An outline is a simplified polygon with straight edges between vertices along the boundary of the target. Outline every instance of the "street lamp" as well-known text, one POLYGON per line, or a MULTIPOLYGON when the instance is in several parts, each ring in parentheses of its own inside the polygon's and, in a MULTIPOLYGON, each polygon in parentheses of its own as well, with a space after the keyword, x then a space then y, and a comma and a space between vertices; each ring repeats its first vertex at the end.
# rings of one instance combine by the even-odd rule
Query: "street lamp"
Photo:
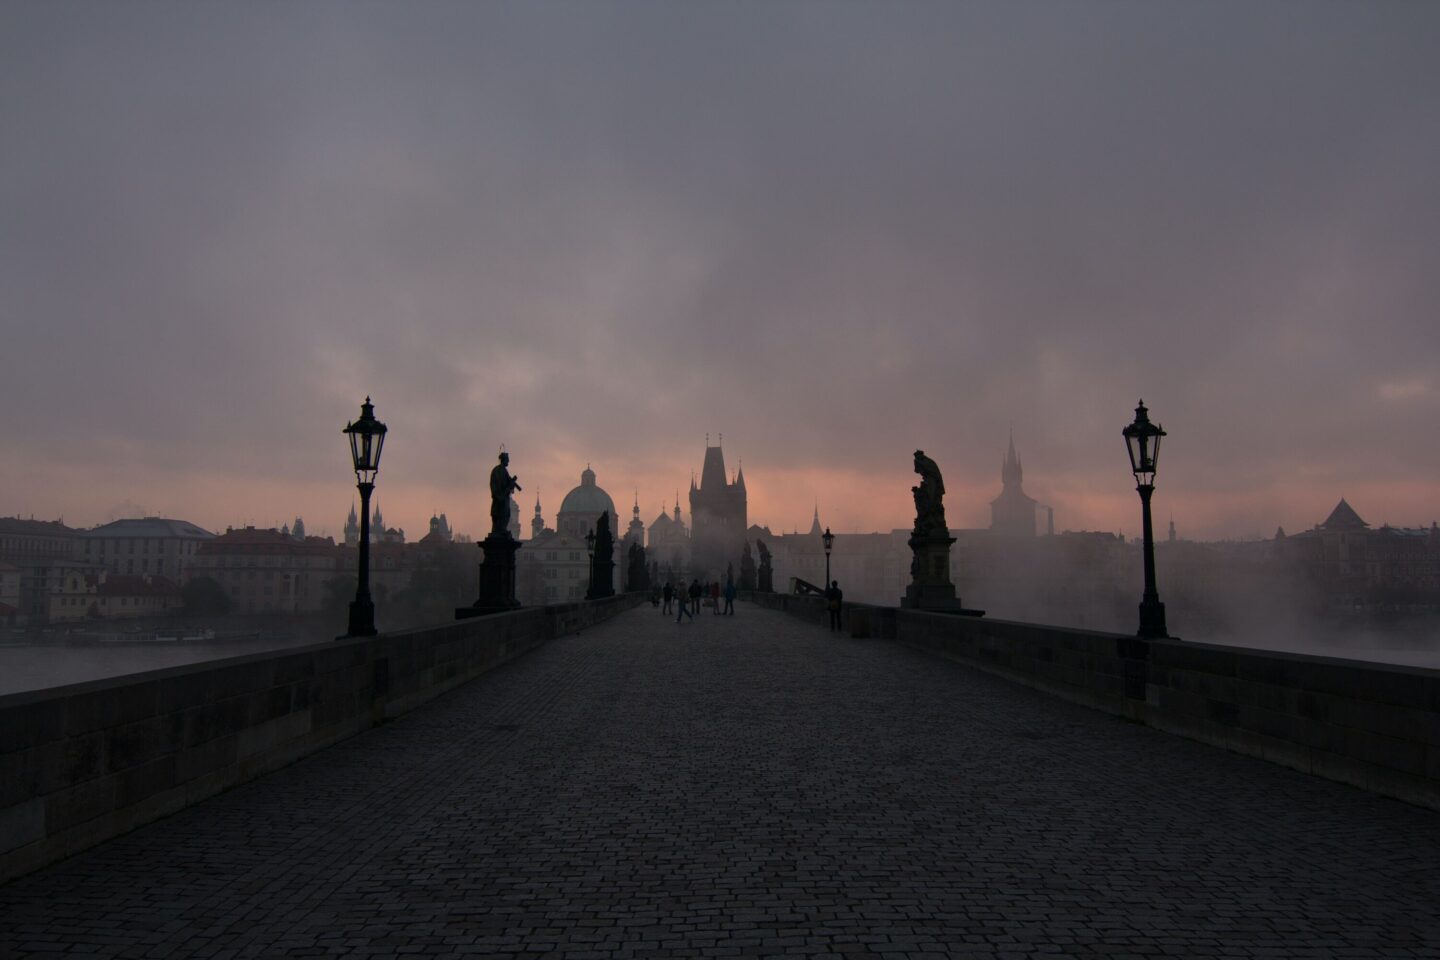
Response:
POLYGON ((361 499, 358 582, 356 596, 350 607, 348 636, 372 636, 376 634, 374 622, 374 608, 369 588, 369 503, 387 430, 384 424, 374 418, 372 401, 367 397, 359 419, 347 425, 343 433, 349 436, 353 466, 361 499))
POLYGON ((594 576, 595 567, 594 562, 595 545, 597 537, 594 530, 589 530, 585 538, 587 546, 587 554, 589 558, 589 576, 585 598, 588 600, 593 598, 594 576))
POLYGON ((826 561, 826 574, 824 582, 824 586, 828 590, 831 584, 830 558, 834 539, 834 537, 827 525, 822 537, 826 561))
POLYGON ((1167 434, 1160 426, 1151 423, 1142 400, 1136 409, 1134 422, 1124 428, 1123 432, 1142 505, 1143 554, 1145 585, 1142 600, 1139 606, 1140 624, 1136 635, 1147 638, 1167 637, 1164 606, 1159 600, 1155 580, 1153 533, 1151 514, 1151 497, 1153 493, 1160 441, 1167 434))

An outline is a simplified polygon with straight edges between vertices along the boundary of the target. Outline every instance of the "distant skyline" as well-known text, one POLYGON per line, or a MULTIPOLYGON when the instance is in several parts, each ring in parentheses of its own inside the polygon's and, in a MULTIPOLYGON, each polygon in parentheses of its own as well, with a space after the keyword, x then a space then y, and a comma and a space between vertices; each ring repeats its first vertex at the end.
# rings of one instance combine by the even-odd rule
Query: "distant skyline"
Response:
POLYGON ((0 461, 0 513, 94 526, 128 504, 212 528, 293 521, 338 537, 354 492, 340 431, 368 393, 391 431, 376 493, 388 520, 418 537, 433 510, 470 535, 485 529, 485 478, 502 442, 512 454, 525 530, 537 489, 548 521, 589 462, 625 520, 636 488, 647 525, 701 467, 705 435, 723 435, 727 467, 745 463, 752 523, 805 530, 814 505, 837 532, 909 526, 912 450, 922 447, 944 470, 951 526, 985 527, 1012 428, 1030 496, 1055 508, 1057 528, 1139 532, 1139 509, 1119 432, 1142 396, 1167 431, 1155 496, 1156 523, 1201 540, 1308 529, 1345 497, 1370 524, 1425 525, 1440 518, 1440 193, 1439 4, 1322 2, 669 3, 501 4, 314 2, 298 5, 9 1, 0 10, 0 401, 8 417, 0 461))

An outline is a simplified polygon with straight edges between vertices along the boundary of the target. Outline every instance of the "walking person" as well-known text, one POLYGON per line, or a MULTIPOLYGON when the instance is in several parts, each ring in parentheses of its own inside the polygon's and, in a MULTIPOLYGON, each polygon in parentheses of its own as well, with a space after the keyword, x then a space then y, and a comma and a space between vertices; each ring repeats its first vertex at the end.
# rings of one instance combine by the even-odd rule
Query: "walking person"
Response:
POLYGON ((830 631, 835 632, 841 630, 841 617, 843 592, 838 586, 838 580, 832 580, 830 586, 825 592, 830 622, 830 631))
POLYGON ((682 581, 679 589, 676 593, 677 601, 677 607, 676 624, 680 623, 682 617, 690 617, 693 622, 693 615, 687 605, 687 591, 685 583, 682 581))
POLYGON ((675 591, 671 582, 667 581, 664 585, 662 594, 663 600, 663 608, 662 613, 667 616, 672 612, 672 603, 675 591))
POLYGON ((718 616, 721 612, 720 598, 721 590, 719 581, 715 581, 710 584, 710 596, 714 614, 718 616))
POLYGON ((691 581, 688 588, 688 593, 691 604, 691 610, 698 612, 701 608, 701 600, 703 589, 701 582, 697 579, 691 581))
POLYGON ((724 590, 725 607, 723 612, 727 615, 734 616, 734 601, 737 591, 733 579, 727 579, 724 590))

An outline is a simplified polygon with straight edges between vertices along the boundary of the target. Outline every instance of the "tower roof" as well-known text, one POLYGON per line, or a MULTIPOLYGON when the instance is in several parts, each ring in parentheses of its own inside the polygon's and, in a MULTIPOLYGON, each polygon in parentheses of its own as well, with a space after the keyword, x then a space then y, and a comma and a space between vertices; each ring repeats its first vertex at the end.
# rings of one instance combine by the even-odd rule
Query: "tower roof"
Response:
POLYGON ((582 473, 580 485, 572 489, 563 499, 559 512, 567 514, 593 514, 606 513, 614 515, 616 511, 613 502, 608 493, 598 486, 595 481, 595 474, 588 465, 582 473))
POLYGON ((722 451, 719 446, 707 446, 700 481, 700 490, 722 490, 728 486, 722 451))
POLYGON ((1343 497, 1327 518, 1320 526, 1327 530, 1362 530, 1368 528, 1369 524, 1363 521, 1343 497))

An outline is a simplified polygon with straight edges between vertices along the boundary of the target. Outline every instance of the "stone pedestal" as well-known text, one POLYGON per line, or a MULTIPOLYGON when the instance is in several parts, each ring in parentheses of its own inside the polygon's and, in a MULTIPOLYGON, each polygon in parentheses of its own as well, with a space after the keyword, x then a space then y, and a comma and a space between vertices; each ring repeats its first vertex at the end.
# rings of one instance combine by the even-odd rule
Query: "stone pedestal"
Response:
POLYGON ((515 596, 516 568, 515 555, 522 545, 507 534, 492 534, 478 545, 485 553, 479 569, 479 596, 474 606, 457 608, 456 620, 519 609, 520 605, 515 596))
POLYGON ((592 579, 584 599, 591 600, 601 599, 614 596, 613 571, 615 564, 612 560, 601 560, 597 559, 592 560, 591 569, 592 579))
POLYGON ((963 608, 950 577, 950 550, 956 539, 948 536, 924 536, 912 535, 908 541, 912 554, 912 579, 901 602, 902 608, 980 616, 984 612, 963 608))

